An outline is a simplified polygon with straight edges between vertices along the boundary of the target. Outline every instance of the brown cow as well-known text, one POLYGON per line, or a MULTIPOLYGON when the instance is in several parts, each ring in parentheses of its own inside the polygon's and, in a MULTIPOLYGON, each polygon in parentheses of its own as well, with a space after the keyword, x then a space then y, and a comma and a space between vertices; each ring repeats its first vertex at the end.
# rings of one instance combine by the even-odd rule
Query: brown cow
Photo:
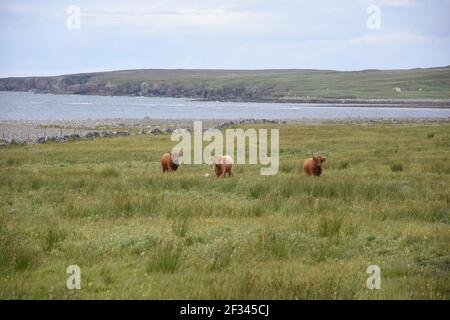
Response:
POLYGON ((319 156, 312 156, 314 157, 305 160, 303 165, 303 169, 305 173, 309 175, 313 175, 317 177, 320 177, 322 173, 323 169, 323 163, 326 159, 325 157, 319 156))
POLYGON ((182 156, 183 152, 181 151, 174 151, 172 152, 168 152, 163 154, 161 158, 161 164, 162 170, 164 173, 169 172, 174 172, 178 169, 180 161, 180 157, 182 156))
POLYGON ((231 156, 226 155, 224 156, 219 155, 214 157, 214 163, 213 161, 214 171, 215 173, 218 178, 223 177, 228 173, 229 176, 233 176, 232 167, 233 160, 232 160, 231 156))

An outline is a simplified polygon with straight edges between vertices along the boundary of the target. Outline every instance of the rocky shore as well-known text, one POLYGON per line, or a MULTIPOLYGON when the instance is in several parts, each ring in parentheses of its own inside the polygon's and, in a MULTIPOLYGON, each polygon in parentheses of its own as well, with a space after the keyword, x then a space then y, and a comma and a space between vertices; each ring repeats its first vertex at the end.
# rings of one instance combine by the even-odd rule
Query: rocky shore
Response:
MULTIPOLYGON (((150 136, 159 135, 170 134, 177 129, 184 129, 190 131, 193 129, 193 120, 178 120, 156 119, 145 118, 143 119, 113 119, 91 120, 69 120, 25 121, 21 120, 11 121, 0 121, 0 147, 12 145, 40 144, 50 142, 64 143, 73 140, 90 139, 136 135, 150 136)), ((404 119, 400 120, 394 119, 368 119, 326 120, 314 119, 284 120, 256 119, 225 120, 224 119, 202 120, 203 130, 214 129, 223 129, 234 126, 249 124, 282 124, 289 123, 318 124, 322 122, 331 122, 343 125, 359 125, 370 126, 379 123, 387 123, 407 126, 426 123, 435 123, 438 125, 443 122, 448 122, 450 119, 404 119)))
POLYGON ((391 107, 400 108, 450 108, 450 99, 367 99, 345 98, 332 98, 310 97, 259 97, 257 98, 234 98, 194 99, 198 101, 210 101, 233 102, 244 102, 267 103, 284 103, 307 104, 315 104, 316 106, 325 105, 329 108, 331 104, 337 107, 346 106, 363 106, 368 108, 372 107, 377 108, 393 108, 391 107))

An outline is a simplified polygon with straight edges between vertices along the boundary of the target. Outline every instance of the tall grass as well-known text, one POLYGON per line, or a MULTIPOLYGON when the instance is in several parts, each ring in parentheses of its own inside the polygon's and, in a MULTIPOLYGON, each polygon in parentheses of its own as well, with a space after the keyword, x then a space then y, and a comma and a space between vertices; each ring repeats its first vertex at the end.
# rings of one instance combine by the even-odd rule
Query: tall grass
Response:
POLYGON ((408 123, 382 123, 369 126, 338 123, 279 125, 281 142, 280 172, 274 176, 260 176, 258 166, 234 165, 234 178, 218 179, 211 173, 211 165, 181 166, 176 173, 163 175, 158 162, 159 155, 171 146, 169 136, 146 137, 136 136, 57 144, 51 143, 27 147, 12 146, 0 149, 0 298, 101 298, 141 298, 304 299, 448 299, 449 220, 450 156, 450 122, 408 123), (307 177, 300 169, 308 150, 326 150, 329 155, 321 178, 307 177), (76 263, 82 270, 82 289, 76 294, 65 289, 66 267, 76 263), (379 264, 382 274, 382 290, 371 291, 365 286, 367 266, 379 264), (392 136, 396 137, 396 145, 389 145, 392 136))
POLYGON ((175 248, 166 248, 157 252, 152 258, 148 259, 145 265, 145 270, 150 273, 155 272, 159 272, 172 273, 176 272, 179 266, 180 257, 181 253, 181 249, 175 248))

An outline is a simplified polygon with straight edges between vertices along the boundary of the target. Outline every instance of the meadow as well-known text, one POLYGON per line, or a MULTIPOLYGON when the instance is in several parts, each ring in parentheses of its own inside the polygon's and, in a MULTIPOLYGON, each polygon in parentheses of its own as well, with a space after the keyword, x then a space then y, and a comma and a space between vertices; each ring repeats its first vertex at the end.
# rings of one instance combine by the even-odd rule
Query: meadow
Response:
POLYGON ((161 172, 159 158, 173 146, 169 135, 118 137, 37 145, 11 146, 0 149, 0 299, 351 299, 450 299, 449 207, 450 201, 450 121, 435 122, 367 123, 326 122, 317 124, 256 125, 252 127, 280 128, 280 172, 274 176, 261 176, 258 165, 234 165, 234 177, 219 180, 213 176, 212 167, 205 165, 183 165, 176 173, 165 175, 161 172), (311 152, 328 154, 321 179, 306 176, 298 169, 311 152), (81 290, 66 289, 67 267, 76 264, 81 268, 81 290), (369 290, 366 286, 368 265, 378 265, 381 270, 381 290, 369 290))

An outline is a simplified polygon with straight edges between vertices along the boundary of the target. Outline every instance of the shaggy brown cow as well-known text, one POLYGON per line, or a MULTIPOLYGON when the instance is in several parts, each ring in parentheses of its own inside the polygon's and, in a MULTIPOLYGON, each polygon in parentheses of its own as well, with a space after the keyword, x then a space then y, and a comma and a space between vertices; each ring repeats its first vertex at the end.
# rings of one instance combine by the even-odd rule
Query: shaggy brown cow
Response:
POLYGON ((182 156, 183 152, 174 151, 172 152, 168 152, 163 154, 161 158, 161 164, 162 170, 164 173, 169 172, 174 172, 178 169, 179 165, 180 157, 182 156))
POLYGON ((233 176, 232 167, 233 160, 232 160, 231 156, 226 155, 224 156, 219 155, 214 157, 214 163, 213 161, 214 171, 215 173, 218 178, 223 177, 228 173, 229 176, 233 176))
POLYGON ((325 157, 319 156, 312 156, 314 157, 305 160, 303 165, 303 169, 305 173, 309 175, 313 175, 317 177, 320 177, 322 173, 323 167, 323 163, 326 159, 325 157))

